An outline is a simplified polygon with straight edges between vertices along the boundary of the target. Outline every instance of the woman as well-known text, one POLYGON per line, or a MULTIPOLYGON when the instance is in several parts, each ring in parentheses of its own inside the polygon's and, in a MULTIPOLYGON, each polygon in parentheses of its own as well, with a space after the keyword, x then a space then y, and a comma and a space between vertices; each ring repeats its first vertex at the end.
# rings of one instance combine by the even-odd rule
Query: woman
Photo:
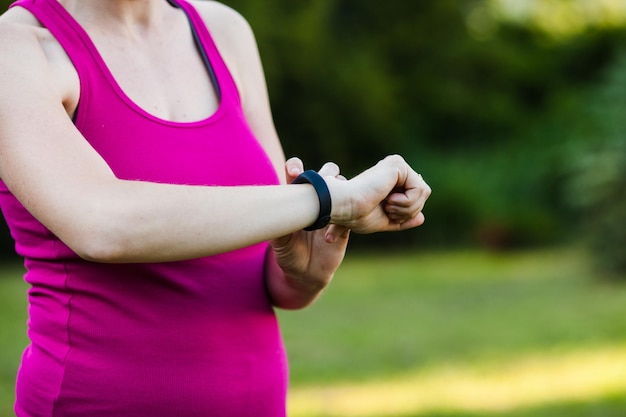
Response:
POLYGON ((350 229, 358 233, 403 230, 418 226, 425 221, 421 211, 430 191, 428 185, 398 156, 390 156, 351 180, 344 180, 335 164, 327 163, 318 172, 306 171, 298 158, 285 161, 272 121, 262 69, 251 30, 240 15, 219 3, 154 0, 19 0, 0 19, 0 204, 27 270, 30 340, 18 372, 15 409, 18 417, 85 416, 188 416, 284 416, 288 367, 273 308, 299 309, 308 305, 325 289, 343 258, 350 229))

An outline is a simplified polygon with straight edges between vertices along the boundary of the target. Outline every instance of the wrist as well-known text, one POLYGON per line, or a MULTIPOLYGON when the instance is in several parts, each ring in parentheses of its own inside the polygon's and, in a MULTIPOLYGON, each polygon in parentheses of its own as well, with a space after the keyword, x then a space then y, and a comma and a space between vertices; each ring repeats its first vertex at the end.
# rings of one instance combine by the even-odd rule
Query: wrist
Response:
POLYGON ((307 170, 298 176, 292 183, 295 184, 310 183, 314 188, 317 195, 319 206, 319 211, 318 216, 314 223, 303 229, 306 231, 310 231, 320 229, 325 227, 330 223, 332 210, 332 201, 330 192, 326 181, 316 172, 312 170, 307 170))
POLYGON ((354 203, 353 198, 350 192, 352 184, 350 180, 342 180, 334 178, 326 178, 329 190, 332 200, 331 220, 330 223, 343 226, 350 226, 354 213, 354 203))

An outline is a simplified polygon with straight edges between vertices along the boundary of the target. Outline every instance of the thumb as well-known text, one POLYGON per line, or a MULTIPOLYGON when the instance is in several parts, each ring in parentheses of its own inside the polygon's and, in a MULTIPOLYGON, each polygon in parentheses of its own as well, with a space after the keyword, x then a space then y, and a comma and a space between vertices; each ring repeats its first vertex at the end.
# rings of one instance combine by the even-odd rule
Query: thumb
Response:
POLYGON ((304 170, 304 164, 300 159, 296 157, 292 157, 286 161, 285 166, 285 172, 286 180, 288 184, 292 183, 295 178, 299 176, 304 170))

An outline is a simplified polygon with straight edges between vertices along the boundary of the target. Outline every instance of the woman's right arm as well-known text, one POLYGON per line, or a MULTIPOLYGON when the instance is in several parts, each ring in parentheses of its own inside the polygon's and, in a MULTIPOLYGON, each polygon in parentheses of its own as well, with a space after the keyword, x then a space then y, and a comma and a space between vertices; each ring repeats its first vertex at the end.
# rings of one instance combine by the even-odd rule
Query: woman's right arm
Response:
POLYGON ((179 186, 119 180, 73 125, 63 106, 63 92, 49 70, 49 64, 35 32, 30 28, 3 22, 0 26, 0 92, 0 176, 19 201, 40 221, 81 256, 98 261, 123 262, 176 260, 218 253, 277 237, 305 227, 314 221, 317 213, 317 200, 313 187, 207 187, 179 186))
MULTIPOLYGON (((160 184, 117 179, 104 161, 75 128, 63 105, 64 97, 63 89, 51 75, 47 58, 33 29, 0 21, 0 92, 0 177, 29 212, 83 258, 101 262, 154 262, 186 259, 219 253, 288 235, 313 223, 319 211, 317 195, 311 185, 252 186, 248 187, 207 187, 160 184)), ((351 181, 337 181, 327 178, 333 200, 332 222, 365 232, 393 230, 417 226, 424 219, 419 212, 426 198, 424 185, 413 187, 414 172, 399 158, 388 158, 351 181), (379 208, 393 190, 404 187, 409 183, 408 193, 394 193, 404 211, 415 212, 415 219, 399 224, 388 219, 389 215, 379 208)))

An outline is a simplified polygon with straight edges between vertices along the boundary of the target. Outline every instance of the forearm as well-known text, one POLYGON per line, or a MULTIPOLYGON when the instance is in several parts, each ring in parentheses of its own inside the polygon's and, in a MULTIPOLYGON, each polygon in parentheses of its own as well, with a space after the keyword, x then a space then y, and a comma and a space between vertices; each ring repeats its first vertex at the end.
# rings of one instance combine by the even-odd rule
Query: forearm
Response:
POLYGON ((55 219, 55 233, 80 255, 87 259, 102 262, 158 262, 179 260, 211 255, 232 250, 285 235, 305 227, 315 219, 318 209, 316 194, 312 187, 306 185, 234 187, 205 187, 172 185, 112 180, 95 191, 66 208, 67 212, 63 219, 55 219))

